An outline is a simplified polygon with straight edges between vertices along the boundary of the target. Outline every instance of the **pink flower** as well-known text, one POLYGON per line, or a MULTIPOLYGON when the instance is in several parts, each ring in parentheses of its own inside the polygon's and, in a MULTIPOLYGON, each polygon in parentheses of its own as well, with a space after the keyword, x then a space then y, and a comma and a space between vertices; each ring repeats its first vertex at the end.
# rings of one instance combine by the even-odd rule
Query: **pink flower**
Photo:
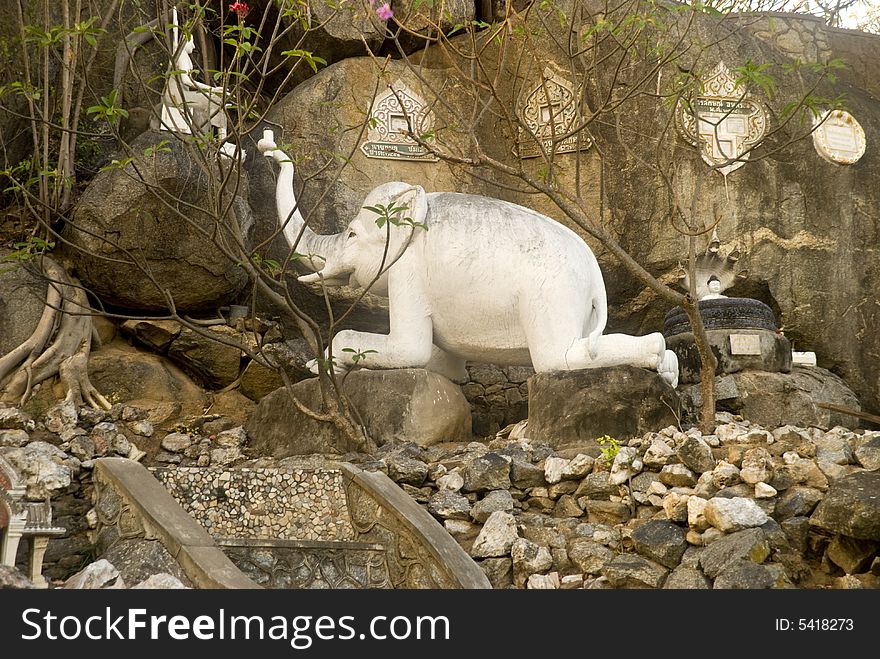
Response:
POLYGON ((250 7, 246 3, 237 1, 229 5, 229 10, 234 13, 238 15, 239 19, 242 19, 246 17, 250 10, 250 7))
POLYGON ((378 18, 384 21, 387 21, 393 17, 393 12, 388 3, 386 2, 376 9, 376 14, 378 18))

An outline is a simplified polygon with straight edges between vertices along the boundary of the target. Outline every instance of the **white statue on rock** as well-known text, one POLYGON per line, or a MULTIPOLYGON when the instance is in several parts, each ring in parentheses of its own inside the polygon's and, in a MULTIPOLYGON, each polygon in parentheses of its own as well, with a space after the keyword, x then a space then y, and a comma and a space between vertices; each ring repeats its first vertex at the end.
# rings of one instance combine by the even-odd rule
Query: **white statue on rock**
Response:
MULTIPOLYGON (((162 99, 159 129, 168 131, 189 134, 208 131, 212 127, 217 128, 217 138, 221 143, 220 152, 227 156, 235 157, 236 145, 224 141, 228 133, 228 124, 225 110, 226 92, 223 86, 215 86, 200 82, 193 78, 194 66, 192 54, 195 49, 195 43, 192 35, 186 35, 182 44, 180 42, 176 8, 173 8, 172 38, 175 55, 162 99)), ((246 153, 241 149, 239 158, 244 159, 246 153)))
POLYGON ((353 285, 389 299, 390 333, 386 335, 349 330, 340 331, 333 340, 332 350, 338 370, 353 367, 352 357, 359 357, 357 364, 367 368, 426 368, 458 381, 466 380, 465 361, 510 365, 532 365, 537 372, 628 365, 655 370, 673 387, 678 383, 678 361, 660 332, 641 337, 619 334, 603 334, 607 319, 606 289, 598 262, 589 247, 577 234, 553 220, 524 207, 493 198, 450 192, 426 193, 421 186, 396 181, 380 185, 367 195, 362 209, 341 234, 320 235, 305 227, 293 191, 293 162, 275 145, 273 132, 266 129, 257 149, 281 165, 276 188, 277 207, 284 235, 291 247, 303 232, 295 251, 308 256, 300 262, 314 273, 299 277, 302 282, 323 282, 327 286, 353 285), (367 208, 392 205, 406 209, 395 222, 376 222, 381 216, 367 208))
POLYGON ((721 281, 718 277, 713 275, 707 281, 707 288, 708 292, 698 299, 703 300, 726 298, 721 292, 723 290, 721 281))

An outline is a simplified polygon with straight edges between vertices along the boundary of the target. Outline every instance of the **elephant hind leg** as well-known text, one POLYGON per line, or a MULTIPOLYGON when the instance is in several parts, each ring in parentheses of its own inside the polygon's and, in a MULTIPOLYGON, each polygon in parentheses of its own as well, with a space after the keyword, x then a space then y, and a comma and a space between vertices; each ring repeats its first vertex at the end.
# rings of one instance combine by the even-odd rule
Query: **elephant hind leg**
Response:
POLYGON ((667 349, 661 362, 658 368, 658 372, 664 380, 674 388, 677 388, 679 377, 679 365, 677 355, 671 350, 667 349))
MULTIPOLYGON (((549 309, 538 307, 534 309, 525 308, 521 312, 521 322, 527 343, 532 365, 537 372, 574 370, 588 367, 579 354, 573 362, 569 354, 582 335, 585 323, 584 317, 573 314, 568 318, 561 318, 559 313, 552 313, 549 309)), ((586 350, 584 355, 589 356, 586 350)))
POLYGON ((668 359, 665 340, 662 334, 656 332, 642 337, 619 334, 600 335, 592 346, 587 338, 582 338, 575 341, 566 353, 566 361, 572 366, 568 368, 587 368, 624 365, 641 367, 659 371, 664 359, 668 359), (590 347, 596 356, 592 359, 590 347))

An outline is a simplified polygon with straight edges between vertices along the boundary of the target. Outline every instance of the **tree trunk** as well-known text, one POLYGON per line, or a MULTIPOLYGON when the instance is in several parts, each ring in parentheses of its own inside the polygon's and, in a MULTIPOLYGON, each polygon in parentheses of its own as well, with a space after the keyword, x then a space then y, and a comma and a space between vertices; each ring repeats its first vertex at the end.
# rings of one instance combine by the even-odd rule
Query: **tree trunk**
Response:
POLYGON ((87 367, 93 335, 91 311, 85 291, 51 258, 43 255, 41 262, 43 273, 49 282, 44 312, 31 337, 0 359, 0 401, 22 405, 30 398, 36 385, 57 375, 67 390, 66 398, 79 406, 87 404, 96 409, 110 409, 111 405, 95 388, 89 380, 87 367), (47 342, 54 336, 52 343, 46 348, 47 342))

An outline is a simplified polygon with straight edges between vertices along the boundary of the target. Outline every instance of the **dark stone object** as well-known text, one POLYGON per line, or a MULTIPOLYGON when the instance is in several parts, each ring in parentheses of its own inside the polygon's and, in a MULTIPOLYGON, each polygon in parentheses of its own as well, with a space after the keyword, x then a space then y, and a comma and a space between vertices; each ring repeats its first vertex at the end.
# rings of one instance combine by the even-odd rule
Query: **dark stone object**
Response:
POLYGON ((480 492, 503 489, 508 489, 510 485, 509 475, 510 471, 510 462, 496 453, 488 453, 475 459, 467 464, 462 471, 464 483, 461 489, 464 492, 480 492))
POLYGON ((682 565, 675 569, 667 578, 662 589, 694 589, 707 590, 712 588, 711 583, 699 569, 695 568, 686 567, 682 565))
POLYGON ((677 456, 685 466, 698 474, 714 469, 716 461, 710 446, 701 438, 689 436, 682 444, 676 452, 677 456))
POLYGON ((545 442, 556 449, 594 443, 596 438, 607 434, 618 438, 636 436, 677 423, 674 412, 679 411, 679 395, 655 372, 632 366, 619 366, 560 372, 542 372, 529 378, 529 431, 531 436, 545 442))
POLYGON ((512 560, 507 556, 502 558, 488 558, 478 561, 478 565, 486 575, 493 589, 502 589, 512 587, 513 583, 512 568, 512 560))
MULTIPOLYGON (((699 301, 698 306, 706 330, 729 329, 763 329, 773 332, 777 330, 776 319, 771 308, 759 300, 750 298, 726 297, 699 301)), ((665 314, 663 334, 666 338, 692 331, 691 324, 683 307, 675 307, 665 314)))
POLYGON ((880 543, 869 540, 862 540, 840 535, 833 539, 826 550, 826 556, 833 563, 849 574, 854 574, 866 571, 877 556, 880 543))
MULTIPOLYGON (((80 198, 73 212, 74 221, 66 225, 65 236, 77 249, 69 251, 80 278, 103 302, 131 309, 167 310, 166 293, 170 293, 178 310, 214 309, 232 299, 248 281, 245 271, 204 236, 216 225, 208 212, 200 210, 212 208, 214 189, 189 150, 179 141, 166 139, 167 133, 149 131, 136 138, 131 146, 137 162, 124 167, 102 171, 94 178, 80 198), (164 141, 169 148, 156 149, 153 157, 137 155, 164 141), (184 210, 181 203, 192 204, 184 210), (137 264, 131 255, 137 253, 137 264)), ((230 208, 222 233, 248 244, 254 219, 246 200, 227 192, 222 202, 230 208)), ((246 180, 242 180, 241 190, 247 190, 246 180)))
POLYGON ((677 567, 688 545, 685 539, 685 533, 679 526, 672 522, 659 520, 652 520, 637 528, 631 535, 636 552, 670 569, 677 567))
POLYGON ((602 570, 602 575, 608 579, 612 586, 619 588, 661 588, 668 574, 668 570, 662 566, 641 556, 629 554, 620 554, 605 564, 602 570))
POLYGON ((700 566, 705 574, 711 578, 715 578, 735 561, 746 560, 759 564, 766 560, 770 553, 770 547, 763 530, 756 528, 752 528, 730 534, 713 542, 703 552, 700 557, 700 566))
POLYGON ((744 559, 737 559, 727 566, 715 579, 712 589, 768 589, 772 587, 775 581, 773 575, 766 567, 744 559))
POLYGON ((777 521, 782 522, 793 517, 802 517, 809 516, 823 497, 823 493, 819 489, 803 486, 791 486, 777 500, 773 516, 777 521))
MULTIPOLYGON (((792 365, 791 344, 785 336, 768 330, 745 329, 741 330, 707 330, 708 343, 717 360, 716 375, 728 374, 748 370, 786 373, 791 371, 792 365), (734 354, 731 345, 732 335, 758 336, 759 352, 753 355, 734 354)), ((667 348, 675 352, 679 361, 681 384, 699 383, 701 363, 692 332, 687 332, 666 338, 667 348)))

